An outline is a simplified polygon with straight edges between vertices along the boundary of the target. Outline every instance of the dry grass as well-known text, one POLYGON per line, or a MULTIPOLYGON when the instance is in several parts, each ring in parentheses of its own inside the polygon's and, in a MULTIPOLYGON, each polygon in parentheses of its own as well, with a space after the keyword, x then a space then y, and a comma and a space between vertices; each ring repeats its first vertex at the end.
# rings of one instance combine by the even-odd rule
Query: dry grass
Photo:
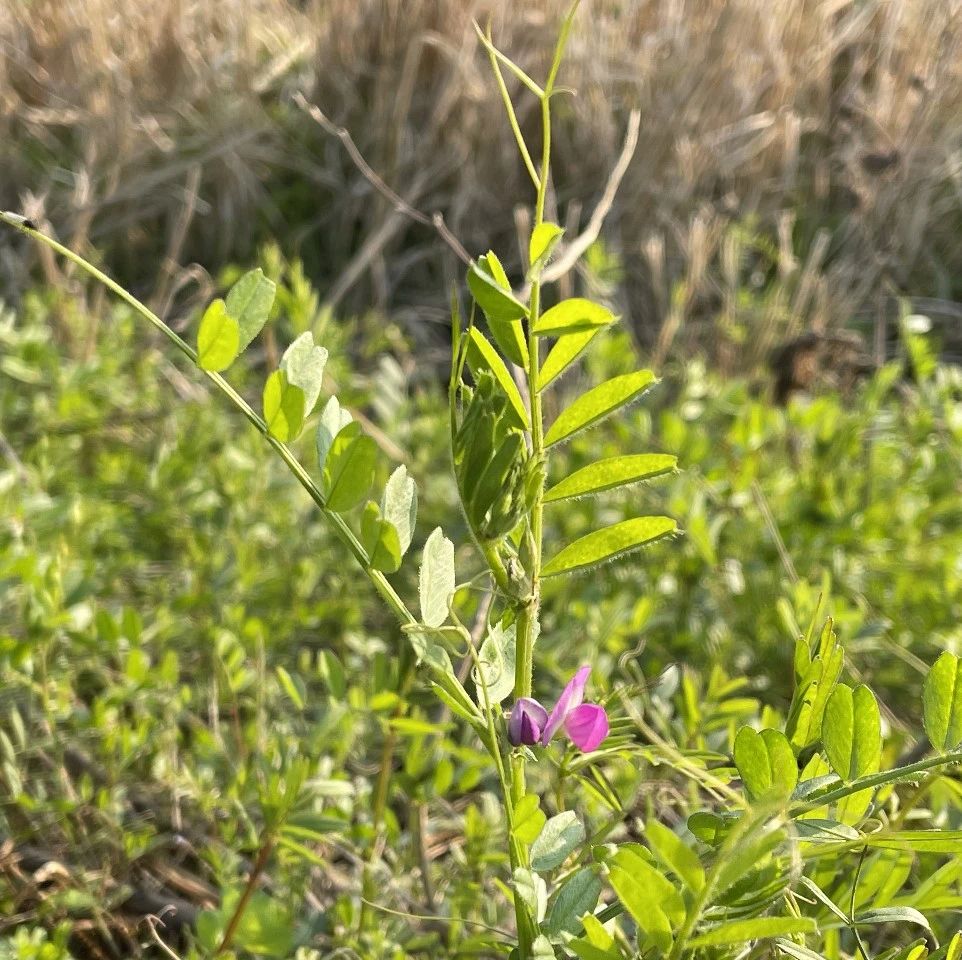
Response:
MULTIPOLYGON (((210 269, 231 258, 250 259, 258 242, 272 233, 303 257, 331 300, 351 309, 373 304, 411 318, 413 328, 430 339, 432 320, 443 320, 443 290, 460 270, 429 228, 398 215, 358 172, 340 145, 291 103, 299 91, 352 133, 365 158, 401 196, 425 212, 439 211, 470 251, 494 244, 514 252, 517 207, 532 200, 470 22, 493 12, 498 43, 534 73, 542 72, 562 3, 511 4, 506 0, 154 0, 8 0, 0 15, 0 204, 44 212, 59 234, 102 248, 113 267, 141 286, 157 276, 157 254, 167 258, 154 301, 168 306, 192 260, 210 269)), ((954 0, 585 0, 562 80, 578 94, 557 103, 557 217, 572 227, 585 221, 621 146, 627 114, 635 104, 642 109, 641 142, 607 226, 606 237, 621 256, 627 278, 622 291, 643 343, 661 356, 694 342, 712 343, 720 361, 733 363, 758 355, 787 333, 878 315, 894 293, 962 300, 962 2, 954 0)), ((536 139, 530 106, 521 99, 522 122, 536 139)))

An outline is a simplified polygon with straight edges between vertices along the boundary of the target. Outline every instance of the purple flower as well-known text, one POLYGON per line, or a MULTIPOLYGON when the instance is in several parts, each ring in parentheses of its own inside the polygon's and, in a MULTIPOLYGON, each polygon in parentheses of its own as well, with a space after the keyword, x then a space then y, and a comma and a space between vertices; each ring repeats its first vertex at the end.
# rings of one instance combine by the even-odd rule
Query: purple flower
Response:
POLYGON ((522 697, 515 702, 509 718, 508 727, 509 740, 513 746, 530 746, 539 742, 548 717, 546 709, 534 699, 522 697))
POLYGON ((563 725, 568 736, 577 747, 584 752, 590 752, 596 749, 608 735, 609 725, 606 712, 601 705, 583 703, 585 687, 591 672, 590 665, 581 667, 567 684, 557 702, 549 714, 541 704, 530 698, 520 698, 513 707, 508 724, 509 741, 515 746, 539 744, 546 746, 558 730, 563 725))

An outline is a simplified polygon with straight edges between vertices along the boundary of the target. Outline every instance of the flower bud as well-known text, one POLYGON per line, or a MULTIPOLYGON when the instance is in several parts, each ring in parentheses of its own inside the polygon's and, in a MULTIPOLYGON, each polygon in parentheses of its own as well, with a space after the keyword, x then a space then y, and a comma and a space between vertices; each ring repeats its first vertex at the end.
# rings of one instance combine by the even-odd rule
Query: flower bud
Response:
POLYGON ((508 735, 510 743, 514 746, 532 746, 540 741, 543 729, 548 717, 547 711, 542 705, 532 698, 522 697, 515 702, 508 721, 508 735))

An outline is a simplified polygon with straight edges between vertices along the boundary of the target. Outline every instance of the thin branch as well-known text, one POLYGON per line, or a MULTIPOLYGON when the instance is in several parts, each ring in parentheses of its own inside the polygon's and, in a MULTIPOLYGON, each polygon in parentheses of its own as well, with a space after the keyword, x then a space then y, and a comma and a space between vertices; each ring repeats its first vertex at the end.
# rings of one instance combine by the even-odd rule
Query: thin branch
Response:
POLYGON ((294 95, 294 102, 318 124, 321 128, 341 141, 354 164, 367 181, 401 213, 419 223, 434 228, 459 259, 466 264, 470 264, 472 259, 463 246, 451 232, 445 223, 442 214, 438 212, 428 215, 415 208, 400 196, 375 172, 362 155, 349 131, 330 120, 317 105, 309 102, 300 92, 294 95))
POLYGON ((597 239, 607 216, 612 208, 615 197, 637 147, 640 129, 640 111, 634 109, 630 113, 625 137, 621 152, 610 174, 601 198, 593 211, 586 229, 569 243, 565 244, 559 257, 545 269, 542 275, 542 283, 554 282, 570 271, 585 252, 597 239))

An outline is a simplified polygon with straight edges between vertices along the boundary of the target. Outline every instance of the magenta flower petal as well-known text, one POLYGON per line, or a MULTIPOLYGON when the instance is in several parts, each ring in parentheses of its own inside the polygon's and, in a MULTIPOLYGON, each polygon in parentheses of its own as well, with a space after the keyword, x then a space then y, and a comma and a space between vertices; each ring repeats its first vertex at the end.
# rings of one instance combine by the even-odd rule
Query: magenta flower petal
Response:
POLYGON ((564 722, 567 734, 574 744, 582 751, 587 753, 597 749, 607 736, 609 731, 609 721, 605 710, 602 706, 595 704, 582 704, 569 712, 564 722))
POLYGON ((583 701, 585 687, 591 672, 591 666, 585 665, 578 670, 566 686, 547 719, 547 723, 543 728, 541 742, 546 746, 564 722, 569 712, 578 707, 583 701))
POLYGON ((548 718, 547 710, 537 701, 531 698, 521 697, 514 703, 508 722, 508 734, 510 743, 514 746, 526 745, 530 746, 538 743, 543 729, 548 718))

